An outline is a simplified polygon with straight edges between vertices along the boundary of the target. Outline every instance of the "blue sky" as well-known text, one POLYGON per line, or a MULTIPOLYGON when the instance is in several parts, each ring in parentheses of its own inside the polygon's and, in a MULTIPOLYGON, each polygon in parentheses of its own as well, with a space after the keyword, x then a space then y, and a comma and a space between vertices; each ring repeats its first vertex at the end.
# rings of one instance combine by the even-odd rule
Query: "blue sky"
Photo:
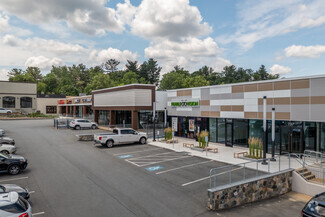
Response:
POLYGON ((221 71, 224 66, 232 64, 238 67, 258 69, 263 63, 270 73, 279 73, 284 77, 291 77, 322 74, 325 63, 325 5, 323 0, 275 0, 271 1, 257 0, 243 0, 239 1, 223 0, 115 0, 41 0, 0 0, 0 80, 7 80, 7 72, 15 67, 24 69, 29 66, 38 66, 45 75, 50 70, 52 65, 69 65, 83 63, 89 67, 98 65, 110 58, 119 59, 121 69, 125 64, 126 60, 137 60, 141 63, 148 58, 155 58, 163 68, 164 73, 169 71, 177 64, 192 72, 205 65, 211 66, 217 71, 221 71))

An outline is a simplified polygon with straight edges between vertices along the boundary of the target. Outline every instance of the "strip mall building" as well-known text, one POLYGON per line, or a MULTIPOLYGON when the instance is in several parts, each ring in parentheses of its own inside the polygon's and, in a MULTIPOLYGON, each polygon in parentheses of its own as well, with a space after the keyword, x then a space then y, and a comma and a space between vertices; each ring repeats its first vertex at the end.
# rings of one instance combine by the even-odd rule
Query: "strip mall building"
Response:
MULTIPOLYGON (((299 153, 305 150, 312 150, 325 152, 325 76, 315 76, 311 77, 295 78, 211 86, 163 91, 156 91, 154 85, 135 84, 93 91, 91 98, 91 105, 87 105, 93 112, 95 121, 100 124, 109 125, 127 124, 135 129, 141 128, 142 124, 151 119, 154 101, 156 105, 160 122, 163 122, 165 108, 167 108, 168 116, 168 125, 174 127, 176 136, 194 138, 198 132, 205 130, 209 131, 211 141, 221 143, 230 146, 248 146, 248 138, 253 137, 263 138, 262 122, 263 112, 263 96, 267 97, 267 121, 269 153, 271 149, 271 110, 275 107, 276 139, 276 153, 294 152, 299 153)), ((63 114, 63 107, 59 114, 63 114)), ((67 111, 71 113, 71 108, 67 111)), ((72 107, 72 112, 76 111, 72 107)), ((69 105, 78 106, 73 104, 69 105)))

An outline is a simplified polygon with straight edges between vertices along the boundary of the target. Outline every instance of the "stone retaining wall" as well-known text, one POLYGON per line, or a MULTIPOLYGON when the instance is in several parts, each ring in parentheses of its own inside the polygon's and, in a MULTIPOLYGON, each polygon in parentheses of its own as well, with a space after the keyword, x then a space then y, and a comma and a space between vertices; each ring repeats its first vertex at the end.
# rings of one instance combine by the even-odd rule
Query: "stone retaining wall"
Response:
POLYGON ((259 179, 254 180, 234 186, 230 186, 226 188, 221 189, 217 189, 214 191, 209 190, 208 208, 212 210, 220 210, 234 207, 242 205, 248 203, 261 200, 266 199, 284 194, 292 190, 292 170, 287 172, 281 173, 270 177, 270 176, 259 179))
POLYGON ((94 139, 94 135, 92 134, 79 134, 81 135, 77 135, 79 141, 93 141, 94 139))

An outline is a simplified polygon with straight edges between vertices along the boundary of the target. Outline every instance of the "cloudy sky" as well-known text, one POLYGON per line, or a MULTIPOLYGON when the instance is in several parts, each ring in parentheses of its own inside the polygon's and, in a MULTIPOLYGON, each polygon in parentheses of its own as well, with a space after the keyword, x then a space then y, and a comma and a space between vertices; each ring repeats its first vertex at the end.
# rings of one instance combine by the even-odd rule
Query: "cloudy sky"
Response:
POLYGON ((270 1, 260 0, 195 0, 46 0, 0 0, 0 80, 7 80, 6 72, 15 67, 24 69, 29 66, 38 66, 45 75, 50 69, 52 65, 69 65, 83 63, 89 67, 98 65, 110 58, 118 59, 124 65, 127 60, 138 60, 140 63, 149 58, 155 58, 165 73, 175 66, 179 65, 191 71, 196 70, 205 65, 211 66, 219 71, 226 65, 233 64, 239 67, 257 69, 263 63, 271 73, 279 73, 287 77, 321 74, 325 74, 325 7, 324 0, 274 0, 270 1))

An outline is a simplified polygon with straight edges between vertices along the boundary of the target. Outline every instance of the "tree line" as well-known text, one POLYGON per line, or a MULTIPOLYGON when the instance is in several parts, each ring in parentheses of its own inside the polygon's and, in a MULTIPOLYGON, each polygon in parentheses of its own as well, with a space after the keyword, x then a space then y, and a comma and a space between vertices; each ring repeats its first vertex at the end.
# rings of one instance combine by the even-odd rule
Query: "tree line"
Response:
POLYGON ((179 66, 175 66, 173 70, 160 76, 162 68, 158 64, 156 60, 151 58, 141 64, 136 61, 132 61, 128 60, 123 71, 118 69, 120 62, 114 59, 110 59, 101 65, 88 68, 83 64, 68 66, 53 66, 50 72, 46 75, 42 75, 41 70, 37 67, 29 67, 25 70, 14 68, 9 72, 9 81, 16 82, 33 82, 37 83, 37 94, 62 94, 72 96, 76 96, 81 93, 90 94, 94 90, 136 83, 147 84, 155 84, 159 90, 164 90, 194 87, 223 84, 243 82, 275 79, 279 78, 279 74, 272 75, 268 73, 264 65, 261 65, 259 69, 255 71, 251 69, 238 68, 233 65, 229 66, 225 66, 221 72, 216 72, 212 67, 204 66, 198 70, 191 73, 187 70, 179 66))

